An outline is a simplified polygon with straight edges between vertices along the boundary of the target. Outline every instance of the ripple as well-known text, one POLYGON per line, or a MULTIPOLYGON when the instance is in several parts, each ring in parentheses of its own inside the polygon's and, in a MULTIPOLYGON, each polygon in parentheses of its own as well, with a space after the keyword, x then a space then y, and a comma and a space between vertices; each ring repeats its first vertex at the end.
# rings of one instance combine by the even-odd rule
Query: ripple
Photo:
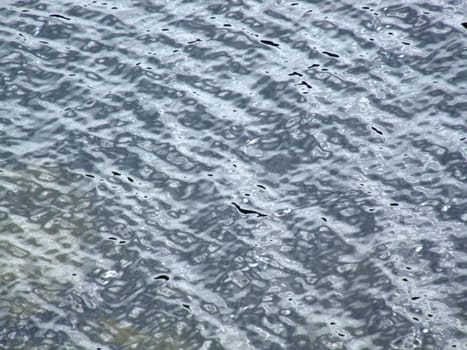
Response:
POLYGON ((178 1, 164 3, 90 2, 69 6, 48 2, 7 1, 0 30, 0 222, 3 234, 0 240, 1 283, 0 340, 7 348, 166 349, 227 349, 231 348, 306 349, 441 349, 465 347, 465 237, 466 223, 465 158, 464 17, 461 5, 450 2, 379 5, 340 1, 276 2, 234 1, 200 4, 178 1))

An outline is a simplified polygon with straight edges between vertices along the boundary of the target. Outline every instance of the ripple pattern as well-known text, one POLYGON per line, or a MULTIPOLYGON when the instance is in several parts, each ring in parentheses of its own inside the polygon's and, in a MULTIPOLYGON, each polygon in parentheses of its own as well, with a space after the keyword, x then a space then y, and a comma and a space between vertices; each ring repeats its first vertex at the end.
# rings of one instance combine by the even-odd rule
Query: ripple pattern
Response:
POLYGON ((467 349, 467 199, 466 6, 462 1, 397 1, 389 3, 344 0, 108 1, 56 2, 48 0, 5 1, 0 6, 0 333, 1 349, 272 349, 354 350, 395 349, 467 349))

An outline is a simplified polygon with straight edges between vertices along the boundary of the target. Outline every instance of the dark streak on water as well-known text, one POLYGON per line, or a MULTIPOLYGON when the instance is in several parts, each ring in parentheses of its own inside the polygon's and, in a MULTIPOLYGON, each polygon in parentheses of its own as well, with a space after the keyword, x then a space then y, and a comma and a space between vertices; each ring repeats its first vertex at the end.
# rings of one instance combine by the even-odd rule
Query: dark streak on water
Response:
POLYGON ((366 2, 360 1, 127 1, 4 1, 0 3, 0 349, 314 349, 467 349, 467 233, 466 6, 459 1, 366 2))
POLYGON ((234 206, 240 213, 245 214, 254 214, 259 217, 264 217, 268 215, 264 214, 263 214, 255 210, 246 209, 239 206, 237 203, 233 202, 232 203, 234 206))
POLYGON ((261 40, 261 43, 272 46, 276 47, 280 47, 278 46, 280 45, 272 41, 268 40, 261 40))

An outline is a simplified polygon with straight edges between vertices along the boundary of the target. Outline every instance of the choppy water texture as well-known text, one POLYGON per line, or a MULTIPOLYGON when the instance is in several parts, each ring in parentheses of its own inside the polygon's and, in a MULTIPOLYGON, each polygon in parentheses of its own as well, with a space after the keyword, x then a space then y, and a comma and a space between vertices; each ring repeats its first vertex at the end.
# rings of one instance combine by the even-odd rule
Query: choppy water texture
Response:
POLYGON ((0 349, 213 349, 350 349, 467 349, 467 222, 466 147, 467 6, 460 1, 256 1, 252 0, 182 1, 0 1, 0 349))

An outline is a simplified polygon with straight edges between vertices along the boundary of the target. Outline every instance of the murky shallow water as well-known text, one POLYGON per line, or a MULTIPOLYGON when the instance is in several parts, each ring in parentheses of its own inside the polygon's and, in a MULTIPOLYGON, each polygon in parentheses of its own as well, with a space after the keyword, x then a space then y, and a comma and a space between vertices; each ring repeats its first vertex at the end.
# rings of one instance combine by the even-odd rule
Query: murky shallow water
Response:
POLYGON ((0 16, 0 349, 467 349, 467 318, 466 57, 466 5, 456 1, 370 3, 351 1, 126 1, 59 3, 55 1, 2 1, 0 16))

